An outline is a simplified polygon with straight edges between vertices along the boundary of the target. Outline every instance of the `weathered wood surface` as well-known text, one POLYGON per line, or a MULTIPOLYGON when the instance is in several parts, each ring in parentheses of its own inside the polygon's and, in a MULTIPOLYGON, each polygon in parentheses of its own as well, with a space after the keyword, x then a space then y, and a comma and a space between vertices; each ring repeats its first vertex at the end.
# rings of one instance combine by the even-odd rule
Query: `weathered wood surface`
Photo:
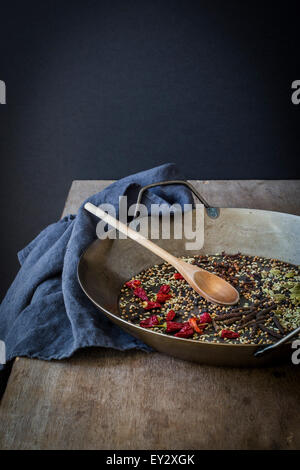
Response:
MULTIPOLYGON (((186 362, 156 353, 122 352, 95 348, 79 352, 70 360, 47 362, 22 358, 15 362, 0 408, 0 449, 7 449, 255 449, 296 449, 300 447, 300 428, 299 424, 300 396, 299 384, 300 366, 286 366, 264 369, 234 369, 203 366, 186 362)), ((197 182, 197 187, 211 204, 226 207, 248 207, 282 211, 300 215, 300 183, 295 181, 284 182, 260 181, 197 182)), ((106 186, 107 182, 99 181, 74 181, 63 213, 74 212, 86 197, 106 186)))
POLYGON ((138 352, 123 353, 109 350, 88 350, 67 361, 49 363, 21 358, 15 365, 1 407, 1 448, 8 449, 182 449, 250 448, 263 449, 299 448, 300 439, 299 412, 300 393, 299 388, 300 366, 261 370, 216 368, 189 363, 155 353, 149 354, 138 352))

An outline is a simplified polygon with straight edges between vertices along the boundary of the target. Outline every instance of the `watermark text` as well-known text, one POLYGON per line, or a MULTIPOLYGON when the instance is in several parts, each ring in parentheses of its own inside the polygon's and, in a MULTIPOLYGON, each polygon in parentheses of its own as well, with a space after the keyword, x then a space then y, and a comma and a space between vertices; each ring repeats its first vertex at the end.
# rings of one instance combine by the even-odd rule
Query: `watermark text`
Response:
POLYGON ((6 362, 6 351, 5 342, 0 340, 0 364, 5 364, 6 362))
MULTIPOLYGON (((169 240, 173 239, 178 240, 185 240, 185 250, 200 250, 204 244, 204 208, 203 204, 196 204, 193 211, 193 204, 184 204, 183 208, 180 204, 169 205, 165 204, 152 204, 149 211, 145 205, 141 204, 138 207, 138 215, 129 223, 129 227, 137 232, 144 237, 154 240, 169 240)), ((136 204, 131 205, 127 210, 127 196, 120 196, 119 201, 118 212, 112 204, 103 204, 98 207, 114 218, 117 218, 117 211, 119 221, 126 225, 128 224, 128 218, 135 214, 136 204)), ((127 235, 118 231, 114 228, 110 227, 104 220, 100 220, 97 225, 96 230, 97 238, 102 239, 108 238, 111 239, 126 239, 127 235)))
POLYGON ((6 85, 4 81, 0 80, 0 104, 6 104, 6 85))
POLYGON ((293 341, 292 345, 292 349, 296 349, 295 350, 292 355, 292 363, 295 365, 299 365, 300 363, 300 339, 296 339, 298 340, 293 341))
POLYGON ((291 96, 291 100, 294 105, 299 105, 300 103, 300 80, 294 80, 292 83, 291 88, 294 90, 291 96))

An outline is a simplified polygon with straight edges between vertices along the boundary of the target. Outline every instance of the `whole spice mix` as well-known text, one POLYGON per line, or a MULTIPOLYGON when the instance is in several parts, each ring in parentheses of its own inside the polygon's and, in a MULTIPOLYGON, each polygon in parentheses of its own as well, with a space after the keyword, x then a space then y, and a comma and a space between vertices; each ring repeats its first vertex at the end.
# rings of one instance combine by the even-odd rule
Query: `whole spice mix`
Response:
POLYGON ((239 344, 270 344, 300 325, 300 271, 299 267, 274 259, 268 259, 255 256, 222 253, 214 255, 199 255, 183 259, 218 275, 232 284, 240 292, 240 303, 236 306, 223 306, 209 303, 192 289, 184 279, 173 267, 166 263, 154 266, 141 272, 122 286, 119 302, 120 317, 128 321, 161 334, 173 335, 177 337, 212 342, 229 342, 239 344))

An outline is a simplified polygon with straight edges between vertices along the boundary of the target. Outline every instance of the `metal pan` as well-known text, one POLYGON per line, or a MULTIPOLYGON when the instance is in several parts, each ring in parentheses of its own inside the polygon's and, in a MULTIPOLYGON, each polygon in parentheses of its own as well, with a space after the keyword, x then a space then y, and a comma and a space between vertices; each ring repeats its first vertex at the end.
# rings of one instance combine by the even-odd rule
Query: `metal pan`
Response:
MULTIPOLYGON (((239 345, 211 343, 158 334, 127 322, 119 317, 118 300, 121 287, 125 281, 148 267, 162 262, 162 260, 130 239, 97 240, 88 247, 81 257, 78 266, 78 280, 84 292, 95 305, 118 326, 158 351, 186 360, 213 365, 232 366, 260 366, 290 360, 292 352, 291 345, 287 343, 272 349, 265 355, 254 355, 259 347, 255 345, 239 345)), ((155 240, 157 244, 177 256, 190 256, 196 254, 214 254, 224 251, 230 254, 240 253, 278 259, 296 265, 300 264, 300 216, 261 210, 229 208, 212 208, 205 202, 206 210, 204 216, 205 241, 202 250, 194 252, 185 249, 185 239, 155 240)), ((192 188, 196 196, 201 196, 192 188)), ((186 183, 177 181, 172 183, 186 183)))

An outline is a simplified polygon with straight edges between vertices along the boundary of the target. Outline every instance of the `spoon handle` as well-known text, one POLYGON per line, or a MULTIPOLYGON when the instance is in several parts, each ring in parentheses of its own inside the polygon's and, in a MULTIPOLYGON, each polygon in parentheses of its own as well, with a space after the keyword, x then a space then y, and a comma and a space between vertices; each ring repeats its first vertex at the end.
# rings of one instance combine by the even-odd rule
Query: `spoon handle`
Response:
POLYGON ((88 202, 83 206, 87 211, 93 214, 107 223, 133 240, 137 242, 166 261, 172 265, 176 268, 176 267, 180 262, 177 258, 142 235, 118 220, 98 207, 88 202))

